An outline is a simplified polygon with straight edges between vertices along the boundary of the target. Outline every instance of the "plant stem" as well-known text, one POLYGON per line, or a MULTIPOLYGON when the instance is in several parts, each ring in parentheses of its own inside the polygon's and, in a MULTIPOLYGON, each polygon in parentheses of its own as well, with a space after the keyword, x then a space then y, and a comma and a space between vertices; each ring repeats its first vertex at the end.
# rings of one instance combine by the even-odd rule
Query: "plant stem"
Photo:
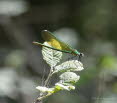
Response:
POLYGON ((47 86, 50 78, 52 75, 52 73, 53 67, 51 67, 50 71, 46 80, 45 81, 44 87, 45 86, 47 86))
POLYGON ((48 93, 48 94, 37 98, 36 102, 33 103, 37 103, 37 102, 42 100, 47 97, 53 94, 54 93, 48 93))

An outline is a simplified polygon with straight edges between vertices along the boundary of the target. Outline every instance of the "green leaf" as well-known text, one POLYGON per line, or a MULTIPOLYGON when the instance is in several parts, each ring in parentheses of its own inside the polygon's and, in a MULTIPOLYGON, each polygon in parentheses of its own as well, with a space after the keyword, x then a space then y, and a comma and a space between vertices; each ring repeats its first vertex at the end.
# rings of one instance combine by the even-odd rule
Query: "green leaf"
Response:
MULTIPOLYGON (((60 63, 60 61, 62 58, 62 52, 55 50, 45 47, 44 48, 43 46, 42 51, 43 58, 47 63, 48 64, 52 67, 56 66, 59 61, 60 63)), ((45 43, 43 44, 51 47, 47 42, 43 42, 45 43)))
POLYGON ((59 76, 60 78, 61 83, 76 83, 80 78, 81 77, 76 74, 77 73, 71 72, 65 72, 59 76))
POLYGON ((80 61, 76 60, 69 60, 71 61, 67 61, 55 67, 55 68, 53 72, 54 73, 60 72, 71 71, 80 71, 84 69, 83 66, 83 65, 80 61))
POLYGON ((36 89, 38 89, 40 92, 45 93, 45 92, 49 93, 53 92, 54 88, 49 88, 42 86, 37 86, 36 89))
POLYGON ((76 89, 74 88, 76 87, 72 85, 65 83, 67 84, 62 83, 64 84, 60 83, 56 83, 55 86, 56 89, 54 89, 59 91, 62 90, 68 90, 68 91, 76 89))

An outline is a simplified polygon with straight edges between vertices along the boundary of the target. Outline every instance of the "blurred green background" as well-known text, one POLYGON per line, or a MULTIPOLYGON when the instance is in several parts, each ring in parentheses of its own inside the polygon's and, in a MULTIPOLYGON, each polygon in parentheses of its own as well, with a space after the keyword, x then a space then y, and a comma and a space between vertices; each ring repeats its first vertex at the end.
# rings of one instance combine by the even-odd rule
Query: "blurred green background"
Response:
POLYGON ((43 61, 41 53, 41 48, 36 46, 32 45, 32 41, 38 41, 43 42, 41 35, 41 31, 46 29, 50 31, 55 33, 58 37, 85 54, 85 57, 82 58, 82 62, 84 65, 84 70, 79 73, 81 77, 79 81, 76 85, 76 90, 69 92, 64 91, 50 97, 43 101, 45 103, 116 103, 117 99, 117 44, 116 46, 117 40, 117 0, 0 0, 0 103, 32 103, 33 100, 36 99, 39 94, 39 91, 35 89, 36 86, 41 85, 41 79, 43 75, 43 71, 45 68, 45 75, 47 76, 49 69, 44 61, 43 61))

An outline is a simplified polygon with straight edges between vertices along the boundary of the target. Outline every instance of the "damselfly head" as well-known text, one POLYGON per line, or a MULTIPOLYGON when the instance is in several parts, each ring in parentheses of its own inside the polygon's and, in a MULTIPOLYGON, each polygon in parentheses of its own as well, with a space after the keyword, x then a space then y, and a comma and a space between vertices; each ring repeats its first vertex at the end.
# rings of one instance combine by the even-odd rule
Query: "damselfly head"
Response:
POLYGON ((84 57, 84 54, 82 53, 81 52, 79 56, 81 57, 84 57))

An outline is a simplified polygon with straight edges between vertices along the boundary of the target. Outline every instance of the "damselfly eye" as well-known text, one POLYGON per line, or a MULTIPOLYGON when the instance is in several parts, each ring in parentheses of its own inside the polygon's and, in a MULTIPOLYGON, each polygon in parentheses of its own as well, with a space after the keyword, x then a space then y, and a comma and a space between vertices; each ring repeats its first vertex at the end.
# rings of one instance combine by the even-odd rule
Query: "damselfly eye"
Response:
POLYGON ((80 57, 83 57, 85 55, 82 53, 80 53, 80 57))

